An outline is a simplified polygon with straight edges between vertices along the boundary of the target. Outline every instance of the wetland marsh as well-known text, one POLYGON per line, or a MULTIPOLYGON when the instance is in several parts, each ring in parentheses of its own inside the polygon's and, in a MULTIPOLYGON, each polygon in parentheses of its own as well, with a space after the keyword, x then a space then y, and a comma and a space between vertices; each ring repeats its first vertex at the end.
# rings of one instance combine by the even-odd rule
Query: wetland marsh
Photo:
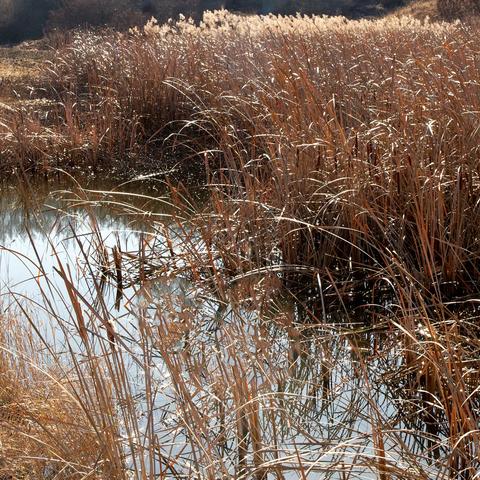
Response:
POLYGON ((29 72, 7 77, 0 106, 1 212, 0 253, 0 472, 4 479, 307 479, 477 479, 479 468, 479 343, 480 189, 479 149, 480 55, 475 24, 419 21, 411 18, 350 21, 339 17, 240 16, 223 11, 207 12, 199 25, 185 18, 159 26, 153 19, 143 28, 121 33, 112 31, 77 32, 55 37, 55 48, 44 48, 29 72))

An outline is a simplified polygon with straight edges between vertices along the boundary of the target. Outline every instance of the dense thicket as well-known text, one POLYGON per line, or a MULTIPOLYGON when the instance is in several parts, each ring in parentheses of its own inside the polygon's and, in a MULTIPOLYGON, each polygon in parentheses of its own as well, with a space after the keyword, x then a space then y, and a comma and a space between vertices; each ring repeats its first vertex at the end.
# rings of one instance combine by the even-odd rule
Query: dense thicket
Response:
POLYGON ((28 38, 34 38, 41 35, 48 18, 49 12, 58 6, 59 0, 0 0, 0 43, 5 42, 13 42, 28 38))

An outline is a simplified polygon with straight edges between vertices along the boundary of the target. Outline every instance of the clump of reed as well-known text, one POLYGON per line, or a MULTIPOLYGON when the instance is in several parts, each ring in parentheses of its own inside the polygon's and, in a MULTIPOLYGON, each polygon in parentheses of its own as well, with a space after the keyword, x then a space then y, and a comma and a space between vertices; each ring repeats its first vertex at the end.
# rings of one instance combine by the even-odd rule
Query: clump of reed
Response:
MULTIPOLYGON (((428 290, 444 288, 474 293, 478 253, 477 169, 478 137, 477 47, 471 39, 477 28, 460 24, 424 23, 408 18, 349 22, 342 18, 304 17, 241 17, 222 11, 206 14, 200 26, 186 19, 160 26, 154 22, 130 33, 78 34, 69 45, 59 51, 49 70, 48 85, 58 98, 58 106, 48 125, 28 116, 7 120, 3 152, 23 166, 92 165, 99 168, 116 161, 123 166, 162 150, 183 157, 185 163, 202 165, 206 160, 212 170, 212 183, 221 183, 217 205, 237 218, 229 228, 227 242, 242 244, 259 267, 264 266, 270 251, 279 251, 284 263, 328 270, 338 280, 349 280, 354 270, 378 270, 398 261, 410 272, 412 280, 428 290), (240 202, 242 211, 234 215, 240 202)), ((161 153, 153 166, 166 159, 161 153)), ((240 258, 228 262, 246 263, 240 258)))
MULTIPOLYGON (((75 377, 60 364, 56 362, 61 354, 54 353, 54 345, 45 345, 39 332, 43 330, 35 314, 35 327, 26 323, 20 307, 15 315, 10 311, 1 315, 2 332, 0 342, 0 477, 5 478, 80 478, 95 471, 108 472, 104 462, 99 462, 98 453, 100 448, 95 432, 96 425, 89 421, 94 413, 84 411, 77 397, 78 389, 82 382, 75 382, 75 377)), ((83 382, 89 381, 84 375, 83 382)))
MULTIPOLYGON (((478 467, 478 434, 476 426, 479 419, 477 311, 464 309, 459 313, 451 312, 448 305, 436 304, 434 314, 420 291, 406 284, 386 305, 363 305, 363 316, 349 308, 325 315, 321 295, 307 302, 280 288, 274 277, 244 281, 222 293, 199 271, 208 265, 184 242, 183 221, 156 224, 154 234, 141 240, 138 264, 129 264, 130 252, 107 249, 101 243, 92 217, 92 238, 75 236, 84 268, 79 276, 90 279, 88 292, 66 264, 59 261, 55 278, 43 270, 40 260, 35 262, 46 279, 40 311, 48 314, 56 342, 44 333, 22 299, 16 298, 23 311, 16 314, 24 331, 2 337, 2 374, 0 381, 2 396, 2 453, 11 461, 2 465, 10 475, 38 472, 39 478, 146 478, 287 478, 291 475, 363 478, 370 476, 388 479, 473 478, 478 467), (121 311, 104 280, 111 277, 114 290, 118 288, 115 270, 120 268, 124 279, 144 273, 132 289, 124 288, 121 311), (63 284, 62 296, 54 303, 52 291, 63 284), (96 249, 103 264, 91 260, 96 249), (147 278, 145 273, 148 266, 155 268, 147 278), (68 307, 67 313, 60 311, 62 302, 68 307), (28 379, 23 387, 17 376, 28 379)), ((218 278, 223 274, 210 263, 211 275, 218 278)))
MULTIPOLYGON (((57 159, 51 138, 64 140, 65 161, 100 166, 120 157, 125 164, 167 148, 188 166, 200 165, 207 172, 209 199, 199 208, 178 184, 170 184, 174 209, 168 225, 156 224, 148 242, 144 237, 137 254, 101 251, 100 277, 92 275, 96 300, 84 297, 66 267, 58 266, 57 273, 66 288, 65 303, 72 305, 69 319, 62 318, 50 304, 50 315, 68 337, 79 341, 64 356, 52 355, 55 365, 71 364, 77 400, 93 429, 104 471, 89 463, 91 471, 100 476, 146 478, 257 478, 320 475, 359 479, 372 474, 381 479, 473 478, 478 470, 478 344, 475 331, 479 260, 478 67, 477 27, 446 23, 430 24, 407 19, 349 22, 342 18, 296 17, 240 17, 224 12, 208 13, 200 26, 186 20, 122 34, 78 34, 49 67, 49 87, 58 100, 57 113, 33 132, 28 114, 21 123, 23 136, 12 134, 15 115, 5 124, 4 148, 26 165, 34 150, 46 168, 57 159), (121 305, 127 280, 126 258, 136 291, 127 301, 128 315, 120 317, 108 302, 103 285, 110 277, 116 285, 115 306, 121 305)), ((87 272, 95 273, 95 267, 86 255, 87 272)))

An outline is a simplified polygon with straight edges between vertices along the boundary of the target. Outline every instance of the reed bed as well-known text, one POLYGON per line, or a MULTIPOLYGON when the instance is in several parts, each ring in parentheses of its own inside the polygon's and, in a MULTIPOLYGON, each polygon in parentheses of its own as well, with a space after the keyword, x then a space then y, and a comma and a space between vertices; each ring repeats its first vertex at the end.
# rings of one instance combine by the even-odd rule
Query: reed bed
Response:
MULTIPOLYGON (((123 169, 136 164, 158 168, 174 156, 185 168, 200 172, 206 163, 210 184, 222 184, 213 195, 225 217, 236 218, 224 233, 226 243, 248 251, 247 260, 261 268, 278 249, 284 263, 328 270, 335 279, 344 281, 363 269, 374 283, 380 269, 398 262, 405 267, 413 281, 436 294, 475 294, 478 256, 478 177, 476 165, 478 154, 478 50, 473 40, 477 27, 460 24, 424 23, 408 18, 350 22, 342 18, 302 17, 242 17, 223 12, 207 13, 199 27, 187 19, 161 26, 152 21, 143 29, 128 33, 79 34, 59 52, 49 68, 48 87, 59 103, 43 120, 37 115, 16 115, 4 122, 4 157, 15 160, 22 170, 44 170, 55 166, 123 169)), ((243 253, 236 251, 223 264, 231 264, 232 275, 242 273, 243 253)))
MULTIPOLYGON (((62 334, 58 347, 44 350, 52 369, 45 370, 72 400, 70 411, 78 412, 69 439, 87 431, 97 459, 80 449, 47 450, 41 461, 60 466, 51 478, 189 478, 288 479, 292 478, 475 479, 479 469, 478 324, 479 213, 479 54, 476 25, 420 22, 409 18, 362 21, 317 17, 243 17, 223 11, 207 13, 199 26, 186 19, 158 26, 153 20, 143 29, 129 32, 78 33, 59 50, 45 72, 47 95, 56 104, 43 113, 20 106, 2 119, 1 146, 5 161, 24 171, 48 172, 58 165, 71 169, 146 168, 163 175, 172 158, 204 181, 208 197, 200 204, 183 186, 179 175, 167 182, 171 206, 166 221, 153 222, 134 253, 105 246, 93 214, 91 242, 75 234, 84 270, 79 280, 60 259, 54 273, 69 315, 60 314, 50 295, 59 288, 36 259, 36 268, 47 278, 42 309, 62 334), (90 282, 84 291, 82 278, 90 282)), ((49 344, 45 335, 35 329, 36 317, 23 307, 19 315, 30 329, 27 337, 49 344)), ((33 445, 51 445, 36 431, 28 437, 33 445)), ((10 352, 16 342, 7 338, 1 341, 10 352)), ((24 453, 19 459, 28 462, 37 454, 24 453)))
MULTIPOLYGON (((478 314, 474 308, 451 313, 446 305, 438 305, 434 316, 427 305, 418 308, 423 293, 406 286, 386 305, 362 305, 362 312, 339 309, 326 315, 320 298, 302 300, 292 291, 285 290, 276 276, 264 274, 261 281, 244 281, 222 292, 207 274, 199 275, 200 268, 184 237, 183 222, 158 223, 154 235, 140 242, 141 253, 124 251, 120 245, 106 248, 93 218, 91 236, 75 236, 83 269, 75 273, 59 258, 55 274, 46 271, 40 260, 27 260, 41 272, 42 300, 32 305, 18 294, 15 323, 4 316, 1 372, 2 474, 17 478, 145 478, 149 479, 170 478, 358 478, 421 479, 474 478, 478 469, 478 314), (39 326, 39 311, 54 333, 53 337, 39 326)), ((211 264, 213 279, 222 274, 211 264)))

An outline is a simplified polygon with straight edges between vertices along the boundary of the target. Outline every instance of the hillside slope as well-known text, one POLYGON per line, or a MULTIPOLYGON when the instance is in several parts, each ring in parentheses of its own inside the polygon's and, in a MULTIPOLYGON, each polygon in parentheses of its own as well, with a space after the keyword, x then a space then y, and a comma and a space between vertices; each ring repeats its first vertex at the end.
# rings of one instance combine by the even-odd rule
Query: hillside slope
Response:
POLYGON ((399 8, 392 12, 391 14, 399 16, 406 15, 410 15, 416 18, 423 19, 427 17, 433 20, 437 20, 441 19, 438 9, 437 2, 436 0, 417 0, 411 2, 406 5, 399 8))

